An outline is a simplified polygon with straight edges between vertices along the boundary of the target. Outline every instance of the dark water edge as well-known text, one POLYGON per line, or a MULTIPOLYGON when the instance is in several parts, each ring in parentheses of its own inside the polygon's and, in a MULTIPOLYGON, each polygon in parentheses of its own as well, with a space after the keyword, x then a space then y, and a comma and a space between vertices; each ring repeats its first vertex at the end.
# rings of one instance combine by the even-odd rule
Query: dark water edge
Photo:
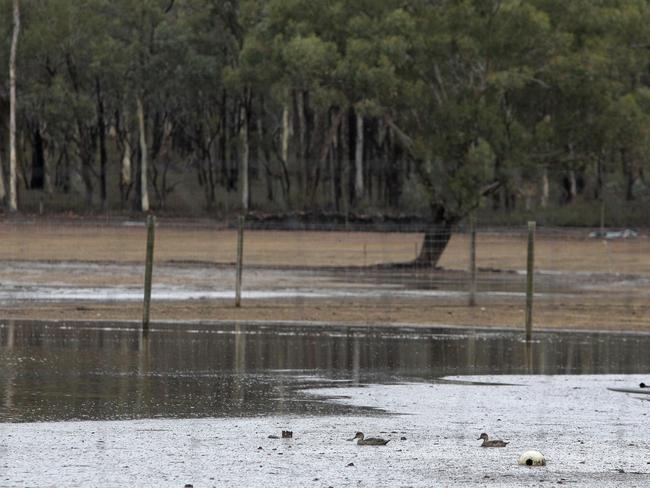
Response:
POLYGON ((121 323, 1 321, 0 326, 0 422, 168 418, 227 417, 270 415, 340 415, 379 412, 340 405, 302 393, 302 389, 324 386, 435 380, 447 375, 512 374, 626 374, 650 372, 650 335, 600 332, 538 332, 532 345, 523 343, 521 332, 453 329, 273 325, 154 324, 146 336, 135 326, 121 323))

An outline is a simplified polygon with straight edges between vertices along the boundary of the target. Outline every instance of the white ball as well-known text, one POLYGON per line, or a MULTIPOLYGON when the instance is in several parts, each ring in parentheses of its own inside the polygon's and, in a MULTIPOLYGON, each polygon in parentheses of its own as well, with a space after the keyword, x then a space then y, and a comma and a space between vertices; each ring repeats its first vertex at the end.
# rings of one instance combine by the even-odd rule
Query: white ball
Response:
POLYGON ((519 458, 518 463, 519 465, 536 466, 542 466, 546 465, 546 461, 544 456, 540 451, 530 450, 523 453, 519 458))

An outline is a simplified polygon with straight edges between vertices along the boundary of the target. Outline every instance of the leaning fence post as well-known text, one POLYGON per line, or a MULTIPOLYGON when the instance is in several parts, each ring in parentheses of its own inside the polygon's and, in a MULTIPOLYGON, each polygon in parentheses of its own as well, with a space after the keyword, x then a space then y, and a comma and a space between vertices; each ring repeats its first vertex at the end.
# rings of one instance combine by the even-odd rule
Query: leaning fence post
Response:
POLYGON ((238 224, 237 246, 236 275, 236 290, 235 307, 241 307, 241 289, 242 279, 243 257, 244 224, 244 216, 240 216, 238 224))
POLYGON ((154 231, 155 227, 155 218, 152 214, 147 217, 147 233, 146 256, 145 268, 144 287, 143 320, 142 325, 143 329, 148 329, 149 324, 150 306, 151 296, 154 243, 155 235, 154 231))
POLYGON ((532 314, 534 285, 533 277, 534 269, 534 246, 536 222, 530 221, 528 224, 528 240, 527 263, 527 274, 526 297, 526 319, 525 323, 526 331, 526 341, 530 341, 532 337, 532 314))
POLYGON ((470 251, 469 262, 469 306, 474 307, 476 304, 477 276, 476 263, 476 221, 474 216, 470 216, 470 246, 469 253, 470 251))

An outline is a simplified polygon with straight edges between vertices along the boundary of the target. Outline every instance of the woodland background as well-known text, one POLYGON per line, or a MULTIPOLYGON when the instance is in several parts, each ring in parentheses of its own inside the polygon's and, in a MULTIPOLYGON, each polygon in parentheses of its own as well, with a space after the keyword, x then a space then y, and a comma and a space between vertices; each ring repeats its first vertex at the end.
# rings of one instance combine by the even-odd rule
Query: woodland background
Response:
POLYGON ((430 223, 438 240, 445 241, 450 229, 473 213, 484 223, 518 223, 530 218, 557 225, 649 225, 647 169, 650 157, 650 1, 641 0, 0 0, 0 203, 10 209, 10 72, 12 40, 16 40, 16 210, 26 212, 128 213, 146 211, 183 216, 221 216, 243 213, 319 215, 323 218, 418 219, 430 223))

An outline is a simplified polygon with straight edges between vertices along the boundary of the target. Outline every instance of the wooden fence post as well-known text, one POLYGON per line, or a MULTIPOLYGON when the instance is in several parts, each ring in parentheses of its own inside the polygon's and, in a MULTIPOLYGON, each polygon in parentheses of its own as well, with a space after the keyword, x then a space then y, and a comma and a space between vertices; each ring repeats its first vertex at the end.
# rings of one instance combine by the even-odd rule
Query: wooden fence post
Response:
POLYGON ((142 326, 144 330, 148 329, 149 322, 152 281, 153 257, 154 251, 155 229, 155 218, 152 214, 147 217, 147 235, 146 254, 144 288, 143 319, 142 326))
POLYGON ((242 281, 243 259, 243 252, 244 230, 244 216, 240 216, 238 224, 237 246, 236 275, 236 289, 235 306, 239 308, 241 305, 241 289, 242 281))
POLYGON ((528 240, 527 263, 527 274, 526 297, 526 317, 525 321, 526 333, 526 341, 530 341, 532 338, 532 311, 533 305, 534 283, 533 277, 534 271, 534 247, 536 222, 532 221, 528 223, 528 240))

